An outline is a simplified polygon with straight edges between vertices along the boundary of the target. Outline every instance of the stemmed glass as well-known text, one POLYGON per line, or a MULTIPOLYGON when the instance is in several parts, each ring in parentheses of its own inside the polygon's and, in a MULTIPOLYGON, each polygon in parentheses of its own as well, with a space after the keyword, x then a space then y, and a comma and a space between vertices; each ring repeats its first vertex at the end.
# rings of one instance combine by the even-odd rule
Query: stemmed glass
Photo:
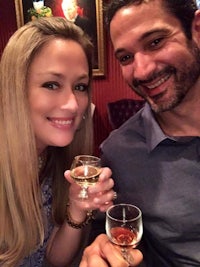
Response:
POLYGON ((93 185, 94 184, 98 181, 99 175, 101 171, 101 162, 100 158, 94 156, 88 155, 79 155, 75 157, 74 158, 71 166, 71 170, 70 174, 71 176, 75 181, 75 182, 81 186, 81 190, 79 194, 79 198, 86 199, 88 198, 88 194, 87 190, 89 185, 93 185))
POLYGON ((130 257, 128 253, 128 249, 137 247, 142 237, 143 231, 142 214, 141 210, 137 207, 133 205, 129 204, 125 204, 117 204, 109 207, 106 213, 106 233, 109 238, 111 242, 121 247, 122 257, 130 264, 130 257))

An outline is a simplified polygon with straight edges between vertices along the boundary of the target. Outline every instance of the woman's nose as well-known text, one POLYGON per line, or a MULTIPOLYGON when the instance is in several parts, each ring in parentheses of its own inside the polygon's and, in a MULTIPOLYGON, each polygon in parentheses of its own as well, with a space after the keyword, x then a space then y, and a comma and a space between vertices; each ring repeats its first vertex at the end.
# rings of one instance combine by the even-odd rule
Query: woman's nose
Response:
POLYGON ((133 73, 134 79, 143 80, 149 79, 147 78, 155 71, 156 67, 155 61, 153 60, 152 56, 142 53, 136 53, 134 57, 133 69, 133 73))
POLYGON ((78 102, 76 97, 72 90, 69 91, 71 92, 67 92, 69 93, 63 95, 62 97, 63 97, 61 104, 61 109, 67 109, 71 110, 71 112, 75 113, 77 111, 78 107, 78 102))

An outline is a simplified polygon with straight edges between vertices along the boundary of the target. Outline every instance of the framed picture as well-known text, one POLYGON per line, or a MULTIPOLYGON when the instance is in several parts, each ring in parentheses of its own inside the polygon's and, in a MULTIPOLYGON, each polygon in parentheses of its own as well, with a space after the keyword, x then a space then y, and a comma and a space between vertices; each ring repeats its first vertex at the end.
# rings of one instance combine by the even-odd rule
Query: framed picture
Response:
POLYGON ((15 4, 17 24, 18 29, 27 22, 38 17, 43 16, 59 16, 64 17, 68 19, 72 19, 73 22, 84 30, 88 34, 92 41, 94 46, 94 60, 93 73, 94 77, 99 76, 105 76, 105 51, 104 44, 103 17, 103 5, 102 0, 15 0, 15 4), (75 18, 73 21, 72 14, 72 8, 76 8, 75 9, 77 13, 75 18))

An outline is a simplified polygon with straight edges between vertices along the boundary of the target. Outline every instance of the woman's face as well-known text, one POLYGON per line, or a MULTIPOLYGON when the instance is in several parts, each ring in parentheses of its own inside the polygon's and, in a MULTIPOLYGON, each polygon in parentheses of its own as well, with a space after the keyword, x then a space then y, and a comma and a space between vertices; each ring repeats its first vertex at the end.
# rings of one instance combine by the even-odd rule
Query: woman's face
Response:
POLYGON ((82 119, 88 104, 89 69, 87 59, 83 49, 77 42, 71 40, 55 39, 47 43, 36 55, 29 69, 28 82, 28 90, 30 107, 31 119, 36 138, 38 153, 40 153, 48 146, 57 146, 62 147, 71 143, 75 133, 82 119))

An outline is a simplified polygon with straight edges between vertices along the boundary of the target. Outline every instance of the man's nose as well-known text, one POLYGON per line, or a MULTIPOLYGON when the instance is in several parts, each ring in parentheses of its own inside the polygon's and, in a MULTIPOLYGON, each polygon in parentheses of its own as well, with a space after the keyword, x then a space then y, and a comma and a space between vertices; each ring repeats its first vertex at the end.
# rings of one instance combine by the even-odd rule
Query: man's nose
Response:
POLYGON ((154 72, 156 68, 156 64, 152 57, 153 56, 148 55, 144 53, 139 53, 139 52, 135 54, 134 58, 133 69, 133 73, 134 79, 143 80, 149 79, 147 78, 154 72))

